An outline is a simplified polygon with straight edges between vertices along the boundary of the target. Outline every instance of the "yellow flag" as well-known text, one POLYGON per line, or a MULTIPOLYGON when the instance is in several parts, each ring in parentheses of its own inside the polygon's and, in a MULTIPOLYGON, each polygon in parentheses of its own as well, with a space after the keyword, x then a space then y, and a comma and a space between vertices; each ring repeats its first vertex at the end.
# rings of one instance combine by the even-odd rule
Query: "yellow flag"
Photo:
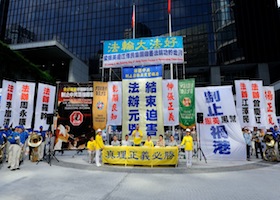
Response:
POLYGON ((93 126, 94 130, 100 129, 104 129, 106 128, 107 116, 107 108, 108 90, 108 84, 105 82, 93 82, 93 110, 93 126))

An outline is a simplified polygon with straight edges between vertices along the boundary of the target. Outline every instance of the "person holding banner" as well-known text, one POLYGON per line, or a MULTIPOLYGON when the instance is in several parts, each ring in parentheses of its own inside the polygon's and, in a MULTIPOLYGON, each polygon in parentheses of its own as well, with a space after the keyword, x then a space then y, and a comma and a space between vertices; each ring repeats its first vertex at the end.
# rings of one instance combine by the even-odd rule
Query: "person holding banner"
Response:
POLYGON ((90 138, 90 139, 87 143, 87 147, 89 159, 88 161, 90 164, 94 162, 94 159, 96 147, 96 141, 95 141, 93 136, 91 137, 90 138))
POLYGON ((187 168, 190 168, 192 165, 192 160, 193 144, 193 139, 191 135, 191 131, 188 127, 186 130, 186 137, 185 135, 180 145, 181 146, 185 145, 185 150, 186 164, 187 168))
POLYGON ((141 142, 143 137, 143 133, 139 128, 139 123, 138 125, 137 123, 136 128, 132 133, 133 140, 134 142, 134 146, 141 146, 141 142))
POLYGON ((100 159, 101 155, 101 151, 104 149, 104 145, 102 137, 102 131, 101 129, 97 129, 96 134, 96 140, 95 138, 96 144, 96 155, 95 153, 96 166, 99 167, 101 166, 100 159))

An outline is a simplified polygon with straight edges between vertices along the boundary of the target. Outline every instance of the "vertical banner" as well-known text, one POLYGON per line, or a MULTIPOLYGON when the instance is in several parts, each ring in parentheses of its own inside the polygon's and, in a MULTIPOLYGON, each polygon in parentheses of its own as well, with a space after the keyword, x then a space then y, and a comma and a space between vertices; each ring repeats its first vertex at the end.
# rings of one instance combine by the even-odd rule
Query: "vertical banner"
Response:
POLYGON ((108 82, 108 100, 107 119, 107 124, 110 125, 121 125, 122 123, 122 82, 108 82))
POLYGON ((11 126, 13 121, 13 112, 14 104, 15 92, 16 88, 15 90, 16 85, 15 82, 4 80, 2 82, 2 94, 0 108, 0 126, 11 126))
POLYGON ((33 115, 34 102, 35 90, 35 83, 17 81, 16 84, 16 89, 14 101, 13 116, 13 126, 22 125, 26 128, 31 128, 31 124, 33 115))
POLYGON ((167 126, 171 126, 178 125, 179 123, 179 111, 178 92, 178 80, 163 80, 162 83, 163 107, 164 125, 167 126))
POLYGON ((47 123, 47 114, 54 114, 54 108, 55 102, 54 104, 56 92, 56 88, 57 87, 49 85, 40 83, 38 85, 37 96, 35 112, 35 116, 34 127, 35 130, 39 130, 39 126, 43 126, 43 130, 47 130, 49 129, 49 125, 47 123))
POLYGON ((274 87, 272 86, 264 86, 263 89, 264 90, 265 102, 266 116, 263 118, 266 118, 266 129, 268 129, 274 126, 274 125, 278 125, 276 114, 275 102, 275 98, 274 87))
POLYGON ((263 87, 262 81, 250 81, 250 85, 252 94, 252 102, 250 103, 249 104, 250 107, 251 105, 254 112, 254 121, 253 125, 256 127, 258 127, 266 125, 266 120, 265 115, 266 117, 265 104, 265 100, 264 96, 263 87))
POLYGON ((58 102, 57 110, 58 110, 56 134, 55 145, 54 150, 68 149, 84 149, 85 145, 89 138, 92 133, 92 106, 93 90, 92 83, 59 83, 57 95, 58 102))
POLYGON ((197 112, 203 113, 204 118, 203 123, 197 124, 199 136, 200 136, 201 147, 207 159, 220 160, 246 160, 246 147, 241 128, 237 115, 235 108, 234 100, 232 92, 232 86, 219 86, 221 87, 214 86, 216 87, 195 88, 196 104, 196 108, 197 112))
POLYGON ((137 124, 139 124, 140 128, 144 133, 143 138, 143 142, 145 140, 147 135, 151 135, 153 140, 157 139, 159 135, 164 133, 163 119, 162 104, 162 68, 161 64, 156 66, 137 67, 131 68, 123 68, 123 127, 122 131, 123 135, 127 134, 131 135, 137 124))
POLYGON ((93 98, 93 126, 94 130, 101 129, 106 129, 107 117, 107 108, 108 90, 108 83, 104 82, 93 82, 93 89, 94 93, 93 98))
POLYGON ((179 103, 179 118, 180 126, 185 129, 186 128, 195 125, 195 79, 188 79, 184 80, 179 80, 178 83, 179 103))
POLYGON ((239 116, 241 126, 244 127, 246 126, 253 127, 255 123, 254 116, 254 112, 252 104, 251 106, 252 100, 252 91, 250 85, 250 81, 248 80, 235 80, 236 101, 236 107, 238 118, 239 116))

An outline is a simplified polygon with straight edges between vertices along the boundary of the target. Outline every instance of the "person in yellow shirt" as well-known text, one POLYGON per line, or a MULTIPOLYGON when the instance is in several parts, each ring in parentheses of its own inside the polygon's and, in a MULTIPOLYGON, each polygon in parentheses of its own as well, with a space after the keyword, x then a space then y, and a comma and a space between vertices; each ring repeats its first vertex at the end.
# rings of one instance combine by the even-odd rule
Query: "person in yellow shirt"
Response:
POLYGON ((151 141, 151 136, 149 135, 148 134, 147 139, 144 144, 145 147, 154 147, 154 144, 152 140, 151 141))
POLYGON ((92 136, 88 142, 87 143, 87 149, 89 157, 89 161, 88 161, 90 164, 94 162, 95 153, 96 147, 96 143, 93 136, 92 136))
POLYGON ((101 129, 97 129, 96 134, 96 139, 95 137, 96 145, 96 152, 95 156, 96 166, 99 167, 101 166, 100 160, 101 154, 101 150, 105 149, 104 148, 104 145, 102 135, 102 131, 101 129))
POLYGON ((191 135, 190 136, 191 132, 191 131, 188 127, 186 130, 186 137, 185 135, 180 145, 182 146, 185 145, 185 150, 186 162, 186 166, 190 168, 192 165, 192 160, 193 144, 193 139, 191 135))
POLYGON ((133 140, 134 142, 134 146, 141 146, 142 139, 143 137, 143 133, 139 128, 139 123, 138 125, 137 123, 136 128, 132 133, 133 140))

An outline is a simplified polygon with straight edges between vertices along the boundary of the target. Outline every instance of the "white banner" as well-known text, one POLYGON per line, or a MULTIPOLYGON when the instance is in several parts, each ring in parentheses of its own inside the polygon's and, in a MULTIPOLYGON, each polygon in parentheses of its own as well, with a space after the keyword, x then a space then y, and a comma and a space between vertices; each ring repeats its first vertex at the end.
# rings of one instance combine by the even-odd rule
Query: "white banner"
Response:
POLYGON ((178 80, 163 80, 162 83, 163 107, 164 125, 167 126, 174 126, 179 124, 179 105, 178 98, 179 100, 178 93, 178 80))
POLYGON ((263 89, 264 90, 265 102, 266 115, 265 117, 267 121, 266 122, 266 129, 268 129, 274 126, 274 125, 278 125, 278 123, 276 115, 275 100, 275 96, 274 87, 272 86, 264 86, 263 89))
POLYGON ((107 121, 107 125, 122 125, 122 82, 108 82, 108 98, 107 121))
POLYGON ((35 111, 35 115, 34 130, 39 130, 39 126, 43 126, 43 130, 48 130, 49 126, 47 123, 47 114, 53 114, 54 112, 54 104, 56 91, 56 87, 50 85, 39 83, 37 93, 36 107, 35 111))
POLYGON ((235 108, 234 100, 232 92, 232 86, 222 86, 218 87, 217 86, 213 87, 195 88, 196 104, 196 113, 203 113, 204 118, 203 123, 197 124, 201 145, 201 148, 205 155, 207 159, 212 160, 246 160, 246 147, 241 128, 235 108))
POLYGON ((12 125, 13 119, 13 111, 12 113, 14 106, 13 100, 15 97, 15 93, 16 87, 15 82, 4 80, 3 79, 2 86, 2 94, 0 108, 0 127, 4 127, 5 125, 10 126, 12 125))
POLYGON ((14 101, 13 114, 13 126, 22 125, 26 128, 31 128, 32 117, 33 113, 34 102, 35 88, 35 83, 17 81, 16 84, 16 89, 14 101))
POLYGON ((252 91, 250 85, 250 81, 248 80, 235 80, 236 101, 236 107, 238 118, 239 116, 241 126, 243 127, 247 126, 252 127, 255 125, 254 113, 252 101, 252 91))

